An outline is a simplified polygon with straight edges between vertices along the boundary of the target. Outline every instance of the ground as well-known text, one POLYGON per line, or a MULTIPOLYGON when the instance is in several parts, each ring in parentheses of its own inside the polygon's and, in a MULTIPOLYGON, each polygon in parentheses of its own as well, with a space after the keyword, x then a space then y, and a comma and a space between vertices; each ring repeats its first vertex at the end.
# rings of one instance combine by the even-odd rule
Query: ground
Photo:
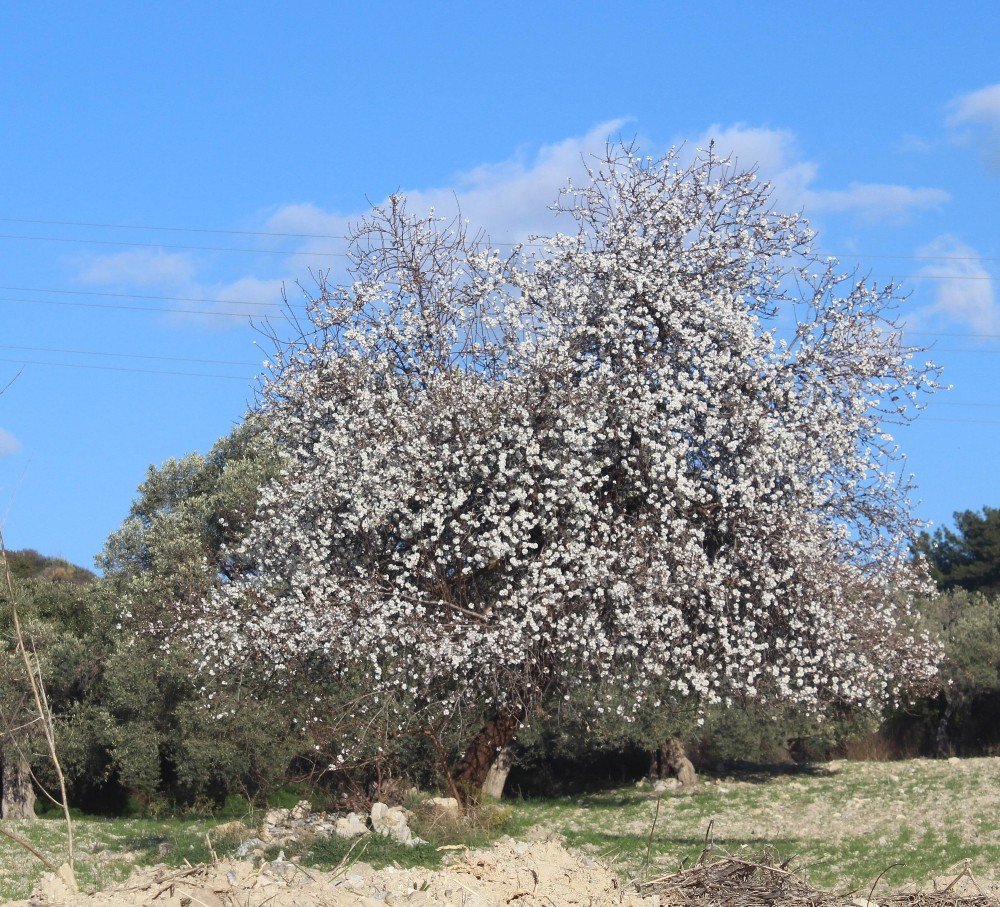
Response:
MULTIPOLYGON (((670 789, 659 795, 647 785, 596 791, 567 798, 540 800, 510 799, 509 811, 479 830, 469 843, 480 844, 504 834, 531 840, 561 834, 569 847, 611 862, 626 877, 668 871, 701 852, 707 836, 723 849, 770 844, 783 856, 793 855, 812 883, 837 890, 868 889, 883 870, 880 890, 944 875, 951 866, 968 859, 974 872, 989 879, 1000 873, 1000 757, 954 761, 917 760, 887 763, 857 762, 704 777, 694 793, 670 789)), ((197 863, 213 858, 205 836, 227 819, 178 820, 80 818, 76 824, 79 880, 84 888, 102 887, 125 878, 136 865, 197 863)), ((454 828, 419 828, 432 844, 408 850, 376 839, 363 845, 362 859, 370 864, 435 865, 447 852, 437 847, 463 841, 462 831, 454 828)), ((44 868, 7 840, 0 840, 0 898, 25 897, 44 868)), ((307 866, 332 867, 341 862, 350 844, 330 839, 288 854, 307 866)), ((29 838, 52 858, 61 859, 62 827, 52 818, 30 826, 8 826, 29 838)), ((230 856, 237 840, 225 831, 212 839, 218 857, 230 856)))

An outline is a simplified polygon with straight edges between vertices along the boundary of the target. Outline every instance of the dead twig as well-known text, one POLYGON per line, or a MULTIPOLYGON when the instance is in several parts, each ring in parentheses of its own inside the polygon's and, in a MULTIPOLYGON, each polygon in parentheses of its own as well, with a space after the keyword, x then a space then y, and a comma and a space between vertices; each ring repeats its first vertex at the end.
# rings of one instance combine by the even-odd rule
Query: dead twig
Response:
POLYGON ((42 726, 50 758, 59 783, 61 804, 65 820, 67 835, 67 861, 71 876, 74 872, 74 848, 72 819, 69 810, 65 778, 56 748, 53 716, 49 707, 44 685, 37 667, 37 654, 33 666, 26 647, 20 620, 17 598, 10 569, 2 528, 0 528, 0 549, 18 652, 21 657, 42 726))

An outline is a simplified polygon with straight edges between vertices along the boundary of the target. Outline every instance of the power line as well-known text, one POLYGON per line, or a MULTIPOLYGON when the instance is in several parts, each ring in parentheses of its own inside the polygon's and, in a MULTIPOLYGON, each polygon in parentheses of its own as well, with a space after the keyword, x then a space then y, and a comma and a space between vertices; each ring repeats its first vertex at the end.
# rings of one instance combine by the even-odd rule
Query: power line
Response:
POLYGON ((964 402, 937 400, 932 400, 928 402, 927 406, 931 407, 938 406, 977 407, 982 408, 1000 408, 1000 403, 964 402))
POLYGON ((10 345, 0 344, 0 349, 35 352, 61 353, 65 354, 99 356, 132 359, 139 359, 206 364, 261 366, 260 362, 215 359, 194 358, 132 353, 127 353, 76 349, 10 345))
MULTIPOLYGON (((135 224, 29 218, 0 217, 0 223, 40 225, 178 233, 196 233, 218 235, 251 236, 278 238, 325 239, 348 241, 350 237, 334 234, 242 230, 232 229, 135 224)), ((868 259, 937 261, 1000 261, 1000 257, 993 256, 937 254, 907 254, 854 252, 849 254, 827 253, 832 257, 843 259, 861 258, 868 259)), ((519 243, 515 241, 496 241, 488 244, 500 246, 539 245, 527 241, 519 243)), ((313 254, 343 254, 339 253, 308 253, 313 254)))
MULTIPOLYGON (((249 383, 254 379, 243 376, 225 374, 137 368, 133 367, 105 366, 93 364, 54 362, 0 357, 0 362, 34 366, 81 369, 167 376, 197 377, 240 381, 249 383)), ((39 351, 76 353, 92 355, 124 356, 128 358, 147 358, 174 361, 203 362, 226 362, 222 360, 185 359, 172 357, 147 356, 89 351, 80 351, 25 347, 14 347, 0 345, 0 349, 34 349, 39 351)), ((963 418, 939 417, 921 415, 915 420, 903 424, 908 426, 920 422, 937 422, 975 424, 993 424, 1000 425, 1000 420, 963 418)), ((984 403, 953 403, 949 401, 935 401, 930 405, 946 405, 972 407, 1000 408, 1000 404, 984 403)))
POLYGON ((915 275, 899 275, 891 279, 893 283, 904 280, 953 280, 976 281, 991 281, 995 279, 992 275, 955 275, 943 274, 939 275, 923 274, 915 275))
POLYGON ((1000 354, 1000 349, 982 349, 960 348, 948 348, 928 347, 923 350, 928 353, 944 352, 945 353, 980 354, 994 355, 1000 354))
POLYGON ((341 240, 345 237, 329 234, 324 234, 215 229, 210 228, 142 225, 59 220, 31 219, 0 217, 0 223, 9 223, 56 226, 66 226, 163 232, 190 233, 288 238, 330 239, 341 240))
MULTIPOLYGON (((169 307, 127 305, 123 303, 106 303, 60 300, 48 300, 23 297, 10 297, 0 296, 0 303, 40 305, 95 309, 161 313, 177 315, 196 315, 244 319, 250 322, 254 317, 251 313, 169 307)), ((44 290, 44 292, 106 296, 113 298, 129 298, 176 301, 198 300, 196 297, 147 296, 116 293, 91 293, 84 291, 58 290, 44 290)), ((928 353, 942 352, 968 354, 999 354, 1000 349, 983 349, 927 347, 924 351, 928 353)), ((911 332, 920 336, 962 337, 991 339, 1000 338, 1000 335, 971 333, 941 332, 911 332)), ((285 304, 234 300, 219 300, 222 304, 247 305, 278 309, 286 308, 285 304)), ((210 302, 215 300, 205 299, 210 302)))
POLYGON ((197 377, 236 380, 249 383, 252 379, 245 376, 211 373, 202 373, 181 371, 148 369, 97 365, 93 364, 67 363, 7 358, 0 358, 0 362, 15 363, 13 364, 83 369, 172 376, 197 377))
MULTIPOLYGON (((0 233, 0 239, 7 239, 87 245, 120 246, 134 248, 156 248, 181 250, 291 256, 347 258, 348 252, 327 250, 320 251, 263 249, 256 249, 237 247, 221 247, 181 244, 83 238, 79 237, 59 237, 0 233)), ((850 258, 875 258, 937 261, 935 260, 972 260, 991 261, 1000 259, 974 256, 924 256, 868 255, 857 253, 850 258)), ((915 275, 899 275, 893 280, 965 280, 990 281, 994 279, 992 275, 950 275, 919 274, 915 275)), ((506 246, 519 245, 527 247, 539 244, 526 243, 486 243, 492 246, 506 246)), ((238 231, 200 231, 196 232, 240 233, 238 231)), ((339 239, 347 242, 347 237, 323 237, 339 239)), ((149 228, 180 230, 182 228, 149 228)))
POLYGON ((833 257, 839 259, 861 258, 868 259, 909 260, 934 261, 1000 261, 1000 257, 971 255, 911 255, 897 254, 863 253, 859 252, 846 255, 841 255, 834 253, 828 253, 833 257))
POLYGON ((201 297, 156 295, 132 293, 59 289, 10 286, 0 286, 0 290, 23 292, 52 293, 62 295, 76 295, 115 298, 140 299, 164 301, 201 302, 220 304, 258 306, 265 307, 285 307, 285 303, 271 303, 258 301, 201 297))
MULTIPOLYGON (((203 302, 224 305, 240 305, 270 308, 284 308, 303 305, 290 302, 267 302, 239 299, 185 296, 159 295, 105 291, 13 286, 0 285, 0 290, 35 293, 48 293, 61 295, 92 296, 107 298, 137 299, 158 301, 203 302)), ((962 337, 969 336, 996 339, 1000 339, 1000 334, 988 334, 964 332, 951 333, 947 332, 911 331, 904 326, 900 329, 907 333, 923 336, 943 336, 962 337)))
POLYGON ((909 330, 902 326, 901 330, 906 333, 918 336, 953 337, 967 337, 987 339, 1000 339, 1000 334, 996 334, 973 332, 938 332, 909 330))
MULTIPOLYGON (((189 357, 180 357, 161 355, 93 350, 0 344, 0 349, 22 351, 110 357, 204 364, 262 366, 262 361, 213 359, 189 357)), ((1000 408, 1000 403, 967 402, 944 400, 933 400, 928 402, 928 406, 943 406, 989 408, 1000 408)), ((58 365, 66 363, 50 363, 58 365)))
POLYGON ((1000 420, 988 419, 946 418, 948 417, 922 417, 916 422, 906 423, 909 424, 917 424, 920 422, 939 422, 952 423, 975 424, 981 424, 1000 425, 1000 420))
POLYGON ((44 300, 0 297, 0 302, 22 303, 81 308, 90 308, 116 310, 124 310, 167 313, 176 315, 183 314, 239 318, 251 321, 253 316, 248 313, 221 311, 185 309, 174 307, 135 306, 123 304, 111 304, 80 302, 61 300, 44 300))
POLYGON ((156 248, 181 250, 261 254, 266 255, 328 257, 347 257, 347 253, 332 251, 307 251, 221 247, 118 240, 90 239, 70 237, 35 236, 27 235, 0 233, 0 239, 7 239, 89 245, 120 246, 142 248, 156 248))

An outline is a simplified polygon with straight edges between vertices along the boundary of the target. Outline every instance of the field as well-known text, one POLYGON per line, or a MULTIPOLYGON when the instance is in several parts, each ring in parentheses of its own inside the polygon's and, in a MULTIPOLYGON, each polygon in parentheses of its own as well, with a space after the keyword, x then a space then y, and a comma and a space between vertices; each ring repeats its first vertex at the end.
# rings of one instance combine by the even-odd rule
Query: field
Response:
MULTIPOLYGON (((559 834, 570 847, 612 863, 625 877, 670 870, 701 852, 707 836, 720 848, 773 846, 783 856, 796 855, 796 863, 816 885, 839 890, 868 889, 882 872, 879 891, 944 875, 964 859, 980 877, 997 877, 1000 863, 1000 757, 959 761, 843 762, 793 770, 747 771, 719 777, 705 776, 693 793, 673 788, 658 794, 648 785, 602 790, 560 799, 508 801, 509 813, 496 828, 480 830, 468 843, 478 844, 505 834, 530 840, 559 834)), ((79 878, 85 888, 102 887, 125 878, 135 865, 195 863, 213 858, 206 838, 224 819, 105 819, 82 817, 77 822, 79 878)), ((419 828, 432 845, 408 849, 374 839, 363 847, 362 859, 373 864, 432 865, 441 860, 440 844, 462 842, 463 834, 455 828, 419 828)), ((42 871, 39 863, 4 839, 0 843, 0 899, 25 897, 42 871)), ((299 858, 303 866, 333 867, 344 857, 350 845, 330 839, 285 855, 299 858)), ((58 821, 47 819, 32 826, 10 826, 57 859, 63 832, 58 821)), ((238 839, 217 832, 212 844, 219 857, 230 855, 238 839)))

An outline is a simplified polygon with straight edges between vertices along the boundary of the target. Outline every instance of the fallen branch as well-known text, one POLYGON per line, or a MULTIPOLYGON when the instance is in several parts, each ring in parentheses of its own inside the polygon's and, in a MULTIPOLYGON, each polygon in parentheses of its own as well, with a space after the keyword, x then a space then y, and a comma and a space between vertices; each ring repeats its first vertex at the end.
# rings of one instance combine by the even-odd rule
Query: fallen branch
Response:
POLYGON ((1 827, 0 828, 0 834, 17 844, 35 856, 52 872, 56 872, 58 868, 28 841, 13 833, 1 827))

